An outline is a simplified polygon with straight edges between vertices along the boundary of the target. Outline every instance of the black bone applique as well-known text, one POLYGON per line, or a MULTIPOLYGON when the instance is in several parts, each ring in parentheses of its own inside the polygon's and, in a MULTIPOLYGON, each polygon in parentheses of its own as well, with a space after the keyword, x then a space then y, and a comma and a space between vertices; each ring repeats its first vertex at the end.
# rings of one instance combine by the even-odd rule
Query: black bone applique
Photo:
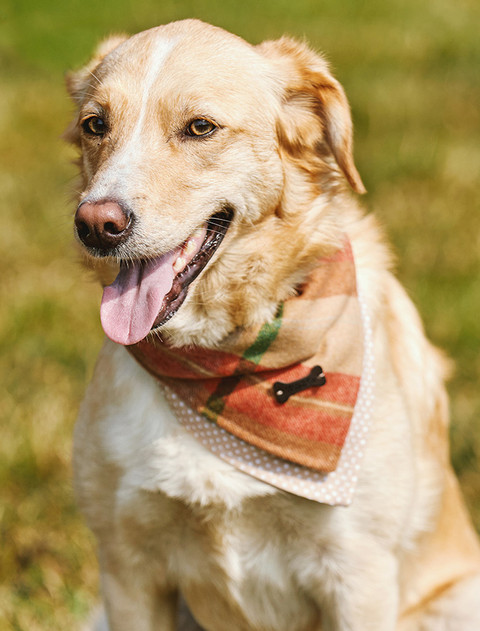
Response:
POLYGON ((325 385, 326 381, 325 374, 320 366, 314 366, 308 375, 305 377, 289 383, 286 383, 278 381, 273 384, 273 390, 276 401, 280 404, 285 403, 292 395, 300 392, 312 387, 319 387, 325 385))

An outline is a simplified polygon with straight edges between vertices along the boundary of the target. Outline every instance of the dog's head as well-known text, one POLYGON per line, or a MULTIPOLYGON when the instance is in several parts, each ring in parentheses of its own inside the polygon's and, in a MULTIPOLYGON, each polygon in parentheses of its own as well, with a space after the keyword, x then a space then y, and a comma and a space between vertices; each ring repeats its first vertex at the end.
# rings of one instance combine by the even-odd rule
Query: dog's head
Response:
POLYGON ((131 345, 155 330, 175 344, 196 343, 211 346, 238 326, 261 322, 273 315, 278 304, 294 292, 318 257, 339 243, 342 230, 341 210, 346 180, 357 193, 364 190, 352 159, 352 127, 348 104, 341 85, 331 76, 326 62, 303 45, 284 38, 254 47, 222 30, 192 19, 152 29, 129 38, 115 37, 103 43, 87 67, 69 76, 66 84, 79 110, 66 135, 80 147, 83 185, 75 220, 76 234, 89 259, 120 267, 116 281, 105 289, 101 312, 105 332, 117 342, 131 345))

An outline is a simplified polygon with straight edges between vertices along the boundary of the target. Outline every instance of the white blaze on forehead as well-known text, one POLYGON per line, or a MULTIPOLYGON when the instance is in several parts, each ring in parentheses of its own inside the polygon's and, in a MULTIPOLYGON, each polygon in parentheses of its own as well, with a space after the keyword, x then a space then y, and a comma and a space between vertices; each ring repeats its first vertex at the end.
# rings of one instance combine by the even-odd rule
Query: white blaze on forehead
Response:
POLYGON ((132 137, 132 142, 140 135, 144 122, 148 104, 153 89, 157 81, 163 67, 178 38, 171 38, 159 37, 152 48, 150 56, 146 70, 146 74, 143 80, 142 99, 141 109, 132 137))
MULTIPOLYGON (((140 108, 130 136, 111 157, 88 195, 88 201, 94 201, 105 198, 116 197, 122 194, 124 184, 134 173, 130 173, 141 157, 143 141, 143 131, 149 103, 153 91, 166 61, 177 42, 177 38, 168 38, 159 36, 152 46, 146 63, 143 68, 138 69, 140 88, 140 108)), ((137 99, 138 95, 132 95, 132 99, 137 99)), ((128 47, 124 54, 129 55, 128 47)))

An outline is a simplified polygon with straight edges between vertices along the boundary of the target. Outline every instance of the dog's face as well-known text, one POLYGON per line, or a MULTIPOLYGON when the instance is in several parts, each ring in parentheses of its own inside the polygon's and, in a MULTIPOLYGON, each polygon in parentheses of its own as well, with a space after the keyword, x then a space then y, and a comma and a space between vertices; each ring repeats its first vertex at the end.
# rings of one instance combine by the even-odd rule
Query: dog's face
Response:
POLYGON ((330 75, 324 61, 303 47, 285 39, 253 47, 235 36, 196 21, 185 21, 153 29, 128 39, 114 38, 103 44, 90 64, 67 81, 79 112, 67 135, 80 146, 83 189, 75 218, 76 234, 89 257, 121 267, 115 283, 105 289, 101 312, 105 332, 118 343, 133 344, 155 330, 178 345, 190 342, 212 345, 236 327, 264 320, 274 313, 278 301, 286 298, 303 278, 314 260, 339 237, 340 225, 330 203, 342 187, 343 175, 359 193, 363 187, 352 161, 350 112, 341 87, 330 75))

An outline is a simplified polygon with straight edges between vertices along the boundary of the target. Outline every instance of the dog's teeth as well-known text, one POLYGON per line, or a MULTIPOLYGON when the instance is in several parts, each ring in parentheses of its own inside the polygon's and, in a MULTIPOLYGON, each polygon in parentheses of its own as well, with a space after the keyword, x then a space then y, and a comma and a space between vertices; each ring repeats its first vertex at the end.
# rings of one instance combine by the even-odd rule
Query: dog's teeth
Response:
POLYGON ((177 274, 182 271, 185 267, 187 263, 186 259, 184 257, 180 256, 179 256, 173 265, 173 271, 177 274))
POLYGON ((188 258, 194 254, 197 248, 197 244, 195 240, 193 237, 189 238, 185 245, 183 253, 187 259, 188 258))

